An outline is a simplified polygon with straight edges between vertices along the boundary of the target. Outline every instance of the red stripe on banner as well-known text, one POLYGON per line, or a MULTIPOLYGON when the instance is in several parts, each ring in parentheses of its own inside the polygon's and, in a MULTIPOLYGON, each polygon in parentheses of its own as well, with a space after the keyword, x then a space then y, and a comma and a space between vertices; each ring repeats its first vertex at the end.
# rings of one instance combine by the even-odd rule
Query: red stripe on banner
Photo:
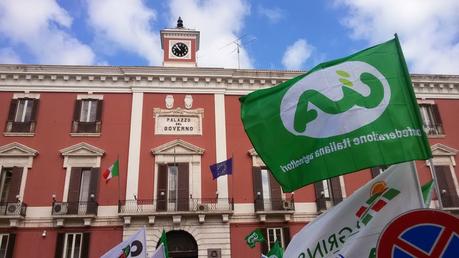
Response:
POLYGON ((367 207, 363 206, 362 207, 361 206, 355 215, 359 218, 360 218, 365 211, 366 211, 367 207))
POLYGON ((383 200, 380 200, 372 206, 371 209, 378 212, 380 210, 387 204, 387 202, 383 200))

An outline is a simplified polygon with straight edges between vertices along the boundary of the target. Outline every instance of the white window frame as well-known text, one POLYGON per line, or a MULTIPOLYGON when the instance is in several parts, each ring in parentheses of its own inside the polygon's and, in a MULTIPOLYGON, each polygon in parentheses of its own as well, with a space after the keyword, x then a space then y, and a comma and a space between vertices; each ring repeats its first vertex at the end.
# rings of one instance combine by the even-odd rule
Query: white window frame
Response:
POLYGON ((285 246, 284 241, 284 235, 283 237, 284 232, 282 227, 274 227, 272 228, 267 228, 267 239, 268 251, 271 250, 271 243, 273 243, 280 238, 280 243, 282 248, 286 247, 285 246), (270 239, 271 237, 270 231, 274 232, 273 233, 274 239, 270 239), (280 236, 277 236, 276 230, 280 231, 280 236))
POLYGON ((64 258, 81 258, 82 249, 83 245, 83 233, 65 233, 63 250, 62 257, 64 258), (78 256, 75 256, 75 244, 76 236, 78 235, 80 236, 80 240, 79 249, 80 251, 78 256), (68 246, 67 246, 69 234, 73 236, 71 249, 71 253, 70 257, 67 256, 67 254, 68 246))

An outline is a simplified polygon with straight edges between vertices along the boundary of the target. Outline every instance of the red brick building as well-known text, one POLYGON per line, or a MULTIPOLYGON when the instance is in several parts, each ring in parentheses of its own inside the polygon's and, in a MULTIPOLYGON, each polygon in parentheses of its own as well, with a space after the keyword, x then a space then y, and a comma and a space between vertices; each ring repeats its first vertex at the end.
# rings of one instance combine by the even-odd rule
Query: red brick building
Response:
MULTIPOLYGON (((293 235, 325 209, 344 199, 379 172, 379 168, 357 172, 310 185, 292 193, 283 193, 253 149, 241 123, 239 97, 260 88, 271 87, 301 73, 293 71, 251 70, 196 67, 196 53, 199 49, 199 31, 186 29, 178 24, 178 28, 161 30, 161 40, 164 53, 164 65, 160 67, 110 67, 96 66, 0 65, 0 121, 4 126, 0 141, 0 257, 98 257, 141 227, 146 226, 149 254, 155 249, 162 230, 166 230, 172 257, 258 257, 270 247, 266 244, 250 249, 243 238, 256 228, 262 228, 270 244, 279 238, 285 247, 293 235), (213 180, 208 166, 233 156, 233 174, 213 180), (106 183, 100 174, 119 158, 120 176, 106 183)), ((459 76, 435 75, 411 75, 433 152, 441 198, 433 202, 433 206, 453 211, 459 211, 457 153, 459 146, 459 76)), ((432 178, 430 168, 425 161, 417 161, 420 182, 424 183, 432 178)))

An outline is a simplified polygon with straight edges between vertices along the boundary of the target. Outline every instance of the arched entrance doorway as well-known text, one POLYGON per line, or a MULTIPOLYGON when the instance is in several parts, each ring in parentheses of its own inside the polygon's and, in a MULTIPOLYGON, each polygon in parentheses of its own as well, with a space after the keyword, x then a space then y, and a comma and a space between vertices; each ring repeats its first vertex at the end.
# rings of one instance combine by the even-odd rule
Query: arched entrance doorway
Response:
MULTIPOLYGON (((185 231, 181 230, 174 230, 166 233, 168 243, 169 257, 172 258, 198 258, 198 248, 197 243, 192 235, 185 231)), ((159 245, 159 241, 157 245, 159 245)))

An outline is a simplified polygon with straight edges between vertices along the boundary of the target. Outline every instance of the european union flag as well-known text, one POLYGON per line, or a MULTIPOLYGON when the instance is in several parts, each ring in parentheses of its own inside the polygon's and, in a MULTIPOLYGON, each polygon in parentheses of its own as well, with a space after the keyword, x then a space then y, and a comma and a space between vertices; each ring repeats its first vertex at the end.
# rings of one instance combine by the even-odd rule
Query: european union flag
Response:
POLYGON ((224 175, 228 175, 232 174, 232 158, 231 158, 224 161, 211 165, 210 168, 211 171, 214 179, 218 178, 220 176, 224 175))

